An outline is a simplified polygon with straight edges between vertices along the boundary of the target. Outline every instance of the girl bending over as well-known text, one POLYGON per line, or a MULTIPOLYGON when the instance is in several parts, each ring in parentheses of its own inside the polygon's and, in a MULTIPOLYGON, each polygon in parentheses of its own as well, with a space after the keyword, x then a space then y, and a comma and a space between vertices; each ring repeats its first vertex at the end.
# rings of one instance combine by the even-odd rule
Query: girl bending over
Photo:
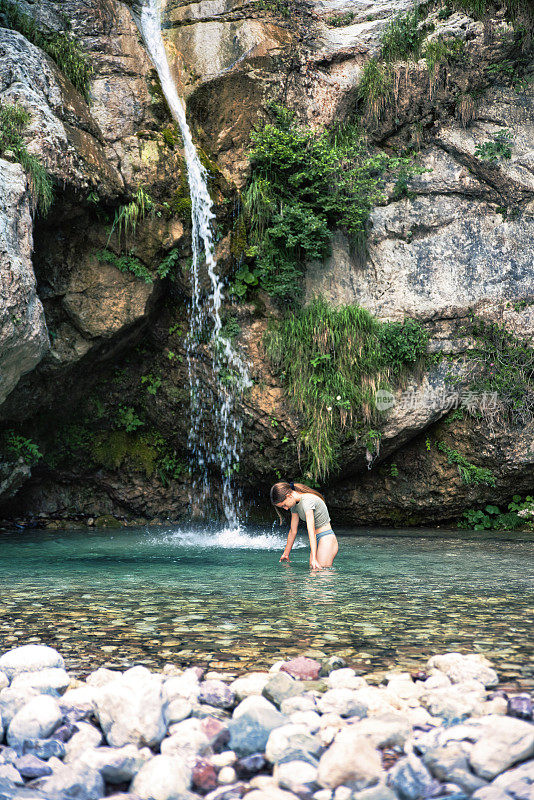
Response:
POLYGON ((279 482, 272 486, 270 492, 270 498, 277 511, 282 525, 283 519, 279 509, 291 511, 291 523, 286 545, 280 561, 289 561, 289 555, 296 537, 299 519, 306 522, 310 544, 310 566, 313 570, 331 566, 338 551, 338 541, 330 525, 330 517, 323 496, 312 488, 300 483, 279 482))

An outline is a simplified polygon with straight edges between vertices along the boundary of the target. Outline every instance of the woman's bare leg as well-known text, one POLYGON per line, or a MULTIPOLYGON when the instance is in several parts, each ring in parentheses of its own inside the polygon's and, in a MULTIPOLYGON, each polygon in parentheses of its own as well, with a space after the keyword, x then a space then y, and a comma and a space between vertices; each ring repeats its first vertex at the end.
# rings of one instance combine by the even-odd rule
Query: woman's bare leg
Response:
POLYGON ((332 566, 333 561, 339 549, 337 539, 335 535, 329 535, 320 538, 317 545, 317 559, 321 566, 326 567, 332 566))

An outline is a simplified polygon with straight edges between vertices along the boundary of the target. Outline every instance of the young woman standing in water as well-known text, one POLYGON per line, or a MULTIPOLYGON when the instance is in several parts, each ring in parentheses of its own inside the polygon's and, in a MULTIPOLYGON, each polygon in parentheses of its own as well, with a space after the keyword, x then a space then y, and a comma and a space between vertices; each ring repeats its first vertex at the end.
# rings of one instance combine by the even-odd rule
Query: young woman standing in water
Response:
POLYGON ((313 570, 331 566, 338 551, 338 544, 337 539, 330 525, 330 518, 328 510, 322 495, 312 488, 300 483, 286 482, 279 482, 272 486, 270 492, 270 498, 277 511, 282 525, 283 519, 279 509, 291 511, 291 523, 286 545, 280 561, 289 561, 289 555, 296 537, 299 520, 305 521, 307 526, 311 550, 310 559, 310 566, 313 570))

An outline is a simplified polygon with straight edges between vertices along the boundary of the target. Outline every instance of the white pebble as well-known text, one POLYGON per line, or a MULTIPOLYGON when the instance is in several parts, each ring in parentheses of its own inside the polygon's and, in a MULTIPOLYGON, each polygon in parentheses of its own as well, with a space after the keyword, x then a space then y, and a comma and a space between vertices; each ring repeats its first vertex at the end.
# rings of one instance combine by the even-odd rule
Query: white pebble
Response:
POLYGON ((235 752, 231 750, 227 751, 224 751, 218 754, 214 754, 210 759, 213 766, 217 768, 223 768, 227 766, 230 766, 236 762, 237 756, 235 752))
POLYGON ((220 771, 218 775, 218 780, 219 784, 223 785, 227 785, 231 784, 235 782, 237 778, 235 770, 230 766, 224 766, 220 771))

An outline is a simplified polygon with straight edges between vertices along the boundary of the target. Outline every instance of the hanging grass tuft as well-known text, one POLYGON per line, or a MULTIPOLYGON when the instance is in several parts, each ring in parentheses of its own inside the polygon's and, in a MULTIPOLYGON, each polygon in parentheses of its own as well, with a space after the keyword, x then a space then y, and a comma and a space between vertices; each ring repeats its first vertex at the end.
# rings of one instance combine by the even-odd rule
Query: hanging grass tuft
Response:
POLYGON ((52 180, 44 167, 37 157, 29 153, 22 135, 30 120, 30 114, 20 104, 0 104, 0 156, 10 153, 15 160, 21 164, 27 175, 33 202, 44 216, 48 212, 53 202, 53 185, 52 180))
POLYGON ((323 480, 338 467, 343 437, 355 437, 377 422, 381 415, 374 404, 377 390, 391 389, 392 384, 401 384, 409 369, 415 367, 426 351, 428 336, 417 321, 381 323, 365 309, 355 305, 330 307, 323 298, 317 298, 306 307, 272 324, 265 336, 265 348, 274 365, 279 369, 289 402, 302 418, 302 442, 308 457, 307 472, 312 480, 323 480))

